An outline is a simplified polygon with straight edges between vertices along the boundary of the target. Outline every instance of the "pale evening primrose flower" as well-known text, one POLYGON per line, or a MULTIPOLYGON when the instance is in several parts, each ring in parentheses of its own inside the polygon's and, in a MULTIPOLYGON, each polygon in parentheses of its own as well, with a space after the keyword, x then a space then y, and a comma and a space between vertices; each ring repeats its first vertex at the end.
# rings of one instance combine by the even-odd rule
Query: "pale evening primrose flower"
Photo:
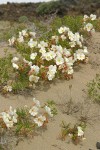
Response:
POLYGON ((36 36, 36 32, 29 32, 29 33, 34 39, 36 36))
POLYGON ((38 117, 34 119, 34 121, 38 126, 39 127, 43 126, 44 122, 46 121, 46 117, 41 115, 39 116, 38 117))
POLYGON ((83 128, 79 126, 77 127, 78 131, 78 136, 81 137, 85 134, 84 133, 82 129, 83 128))
POLYGON ((31 67, 32 71, 33 70, 36 75, 39 73, 40 68, 38 66, 34 65, 32 66, 31 67))
POLYGON ((72 31, 68 31, 68 36, 70 40, 70 41, 74 41, 74 33, 73 35, 72 31))
POLYGON ((82 49, 78 49, 76 52, 75 54, 74 52, 74 56, 79 60, 84 60, 85 59, 85 55, 83 50, 82 49))
POLYGON ((43 41, 40 41, 39 45, 38 43, 38 48, 45 47, 43 48, 48 47, 48 43, 43 41))
POLYGON ((72 42, 69 42, 70 47, 72 47, 72 48, 76 46, 76 44, 73 40, 72 42))
POLYGON ((67 57, 64 58, 67 66, 73 66, 74 61, 72 57, 66 58, 67 57))
POLYGON ((16 38, 14 37, 12 37, 12 38, 8 40, 10 46, 13 46, 15 42, 16 38))
POLYGON ((48 61, 49 61, 55 58, 56 56, 55 52, 54 51, 50 51, 46 53, 44 53, 43 57, 48 61))
POLYGON ((19 69, 19 66, 17 64, 13 63, 12 64, 13 68, 17 70, 19 69))
POLYGON ((31 48, 33 48, 37 46, 37 41, 33 41, 33 39, 30 39, 29 43, 28 41, 28 46, 31 48))
POLYGON ((18 57, 13 57, 12 61, 10 62, 15 63, 16 63, 20 60, 19 59, 18 57))
POLYGON ((69 28, 65 27, 60 27, 58 30, 59 34, 61 34, 69 31, 69 28))
POLYGON ((54 66, 52 65, 49 66, 49 71, 47 72, 48 78, 48 80, 52 80, 55 76, 56 71, 57 73, 57 68, 55 64, 54 66))
POLYGON ((95 20, 96 20, 96 15, 91 14, 90 17, 92 21, 95 20))
POLYGON ((68 68, 68 72, 66 73, 70 74, 74 74, 72 73, 74 72, 72 67, 71 66, 68 68))
POLYGON ((34 98, 33 99, 34 104, 38 107, 41 107, 40 102, 41 101, 39 101, 34 98))
POLYGON ((62 42, 63 41, 67 40, 66 39, 66 36, 65 35, 61 35, 62 42))
POLYGON ((19 43, 23 43, 24 41, 24 40, 23 36, 19 36, 19 38, 17 38, 17 40, 19 43))
POLYGON ((51 108, 47 106, 45 106, 45 109, 47 113, 50 117, 53 117, 53 115, 51 111, 51 108))
POLYGON ((3 89, 8 92, 11 92, 12 90, 12 86, 7 85, 6 87, 5 85, 3 89))
POLYGON ((68 57, 72 54, 71 53, 70 51, 72 50, 64 48, 64 50, 63 51, 65 56, 68 57))
POLYGON ((52 40, 55 40, 57 44, 59 38, 57 37, 59 36, 52 36, 52 40))
POLYGON ((34 106, 29 110, 29 113, 34 117, 37 115, 39 110, 38 107, 34 106))
POLYGON ((27 60, 26 60, 24 57, 23 62, 27 64, 31 67, 32 66, 32 62, 27 60))
POLYGON ((46 51, 45 47, 41 47, 39 51, 40 53, 45 54, 46 52, 46 51))
POLYGON ((93 29, 93 25, 91 23, 87 23, 84 28, 86 30, 89 32, 93 29))
POLYGON ((11 106, 10 107, 8 112, 2 112, 2 118, 7 127, 9 128, 13 127, 14 123, 17 123, 17 116, 18 118, 16 111, 16 109, 13 110, 11 106))
POLYGON ((30 56, 30 59, 33 60, 36 58, 37 54, 36 51, 34 54, 33 52, 30 56))
POLYGON ((84 14, 84 19, 83 17, 84 22, 88 20, 86 19, 89 19, 89 16, 85 15, 84 14))
POLYGON ((19 32, 19 35, 26 37, 28 36, 27 30, 21 30, 23 31, 19 32))
POLYGON ((58 56, 57 56, 55 60, 57 65, 60 65, 64 63, 64 59, 62 57, 58 56))
POLYGON ((29 81, 32 82, 33 82, 37 83, 39 79, 39 77, 34 75, 30 75, 29 77, 29 81))
POLYGON ((87 47, 85 46, 84 45, 83 51, 85 55, 89 55, 87 54, 89 53, 87 47))

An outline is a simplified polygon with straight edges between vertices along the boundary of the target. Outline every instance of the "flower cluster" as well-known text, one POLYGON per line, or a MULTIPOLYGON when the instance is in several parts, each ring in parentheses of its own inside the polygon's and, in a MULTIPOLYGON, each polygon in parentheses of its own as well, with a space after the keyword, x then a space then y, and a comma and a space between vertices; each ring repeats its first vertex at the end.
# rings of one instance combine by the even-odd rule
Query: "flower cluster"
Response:
POLYGON ((65 137, 68 136, 72 139, 73 143, 77 145, 80 141, 85 139, 84 136, 84 132, 86 125, 83 123, 79 124, 75 124, 73 128, 69 126, 71 125, 70 124, 66 125, 64 124, 66 123, 62 122, 62 139, 65 140, 65 137))
MULTIPOLYGON (((58 34, 51 37, 51 39, 47 41, 40 41, 36 40, 36 33, 34 32, 30 32, 27 30, 23 30, 20 32, 18 37, 12 37, 9 41, 9 45, 14 46, 18 49, 20 49, 20 52, 24 54, 25 57, 23 58, 14 57, 12 60, 12 65, 14 69, 17 73, 23 74, 24 71, 27 70, 26 75, 27 76, 30 83, 33 84, 37 83, 41 80, 47 80, 51 81, 55 78, 67 78, 67 79, 72 77, 74 72, 74 65, 78 62, 86 62, 86 61, 88 57, 88 50, 86 46, 84 44, 84 39, 82 35, 81 36, 79 32, 75 33, 74 33, 67 27, 63 26, 58 29, 58 34), (25 50, 21 51, 21 49, 23 46, 25 50)), ((93 31, 93 27, 89 23, 85 25, 89 18, 85 14, 84 19, 85 23, 84 24, 84 28, 88 31, 93 31)), ((91 20, 93 20, 97 17, 93 15, 92 15, 90 16, 91 20)))
POLYGON ((10 106, 9 110, 7 112, 3 112, 2 111, 1 116, 7 128, 12 128, 14 125, 15 123, 16 125, 18 116, 16 112, 16 109, 13 110, 11 106, 10 106))
MULTIPOLYGON (((51 117, 55 117, 53 116, 57 114, 54 112, 57 112, 53 110, 57 109, 53 106, 53 108, 51 104, 50 106, 48 103, 43 106, 41 106, 40 101, 39 101, 34 98, 33 99, 33 106, 29 108, 27 107, 29 106, 25 106, 24 110, 23 111, 22 115, 26 112, 27 112, 23 121, 24 123, 24 119, 26 122, 26 118, 30 120, 31 120, 31 123, 33 127, 38 126, 36 127, 40 127, 44 126, 44 124, 48 123, 48 118, 51 117), (28 118, 27 117, 28 115, 28 118)), ((4 123, 7 129, 8 127, 8 129, 14 127, 14 126, 16 127, 18 123, 18 126, 21 121, 21 110, 18 110, 14 109, 14 111, 10 105, 10 107, 8 111, 6 111, 2 112, 0 116, 1 120, 2 118, 2 124, 0 121, 1 125, 0 123, 1 127, 4 123)), ((23 120, 23 115, 22 118, 23 120)))
POLYGON ((92 23, 91 22, 95 20, 96 20, 96 15, 91 14, 90 16, 86 15, 85 14, 83 19, 84 23, 84 30, 88 32, 92 32, 91 33, 95 32, 95 30, 92 23))

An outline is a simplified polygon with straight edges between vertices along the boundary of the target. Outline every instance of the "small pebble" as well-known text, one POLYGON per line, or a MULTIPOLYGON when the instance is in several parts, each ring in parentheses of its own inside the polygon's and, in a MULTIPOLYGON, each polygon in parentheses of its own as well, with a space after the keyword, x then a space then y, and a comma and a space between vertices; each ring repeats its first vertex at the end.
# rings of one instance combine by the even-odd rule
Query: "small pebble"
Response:
POLYGON ((96 145, 97 149, 100 149, 100 142, 97 142, 96 145))

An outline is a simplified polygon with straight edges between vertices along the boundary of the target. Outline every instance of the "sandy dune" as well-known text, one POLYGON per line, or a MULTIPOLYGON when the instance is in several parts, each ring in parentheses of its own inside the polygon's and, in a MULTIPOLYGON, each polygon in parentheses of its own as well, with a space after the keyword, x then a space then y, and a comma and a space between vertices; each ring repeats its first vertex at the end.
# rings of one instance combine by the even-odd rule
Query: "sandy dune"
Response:
MULTIPOLYGON (((99 141, 100 143, 100 118, 98 117, 100 114, 100 106, 96 104, 92 104, 88 99, 86 99, 87 96, 85 92, 87 88, 86 84, 91 80, 94 78, 97 73, 100 73, 100 33, 95 33, 91 39, 88 44, 88 48, 90 53, 89 56, 89 63, 85 65, 86 64, 81 64, 81 65, 75 68, 74 77, 75 78, 69 81, 62 80, 58 80, 53 83, 47 85, 43 87, 43 86, 38 87, 37 89, 33 91, 33 96, 25 96, 17 95, 13 96, 9 95, 6 97, 4 97, 0 95, 0 111, 6 109, 11 105, 16 108, 17 107, 21 107, 25 105, 31 106, 32 102, 32 97, 35 97, 40 100, 41 103, 44 102, 49 99, 55 101, 57 105, 58 113, 58 115, 53 119, 55 120, 50 121, 47 127, 47 130, 43 131, 40 135, 36 136, 34 136, 34 138, 28 140, 26 139, 23 141, 19 142, 18 146, 13 147, 13 150, 22 150, 20 149, 29 150, 90 150, 88 149, 96 150, 96 142, 99 141), (62 141, 59 139, 59 135, 61 130, 60 125, 62 121, 66 121, 66 123, 67 123, 71 122, 72 124, 76 122, 81 115, 80 111, 75 114, 74 112, 70 115, 68 115, 62 111, 64 109, 59 105, 65 103, 69 101, 70 97, 69 90, 69 85, 72 85, 72 93, 73 103, 79 103, 77 104, 83 103, 83 105, 85 109, 83 113, 87 113, 88 108, 89 110, 89 114, 91 124, 88 123, 85 133, 85 138, 87 139, 83 141, 80 145, 76 146, 69 141, 70 140, 62 141), (88 102, 90 107, 89 109, 88 104, 88 102), (94 118, 93 116, 98 116, 94 118)), ((3 47, 2 49, 1 48, 0 51, 2 51, 3 47)))

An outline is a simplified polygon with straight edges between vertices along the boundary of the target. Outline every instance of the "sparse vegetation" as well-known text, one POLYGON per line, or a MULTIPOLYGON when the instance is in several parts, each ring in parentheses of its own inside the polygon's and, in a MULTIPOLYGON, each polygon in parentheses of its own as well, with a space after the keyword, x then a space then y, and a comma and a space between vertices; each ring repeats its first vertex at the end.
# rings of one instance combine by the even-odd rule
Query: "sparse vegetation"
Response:
POLYGON ((87 125, 82 122, 78 124, 77 123, 73 126, 75 127, 71 127, 71 124, 67 124, 67 126, 63 121, 61 127, 62 127, 61 136, 62 141, 63 140, 67 139, 65 138, 69 136, 74 144, 76 145, 80 143, 82 140, 83 138, 84 140, 84 133, 86 126, 87 125))
POLYGON ((96 79, 94 79, 90 82, 87 84, 88 90, 88 96, 95 102, 96 102, 100 104, 100 74, 97 74, 95 78, 96 79))

